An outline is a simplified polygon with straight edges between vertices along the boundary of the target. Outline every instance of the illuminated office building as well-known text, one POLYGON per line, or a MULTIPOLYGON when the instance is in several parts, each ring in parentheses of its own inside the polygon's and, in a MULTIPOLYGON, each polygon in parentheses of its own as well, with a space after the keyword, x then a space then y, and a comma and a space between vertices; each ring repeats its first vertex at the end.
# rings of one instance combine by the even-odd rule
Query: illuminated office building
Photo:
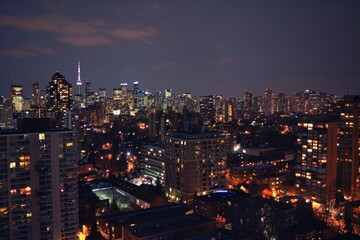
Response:
POLYGON ((92 95, 93 95, 94 91, 93 93, 92 87, 92 84, 90 80, 88 79, 86 79, 85 84, 85 97, 86 99, 92 95))
POLYGON ((23 109, 23 86, 18 84, 14 84, 12 85, 11 86, 11 94, 13 109, 15 112, 22 111, 23 109))
POLYGON ((165 98, 167 99, 172 97, 172 90, 170 89, 165 89, 165 98))
POLYGON ((104 99, 105 100, 107 96, 106 88, 99 88, 99 97, 100 99, 104 99))
POLYGON ((12 125, 13 117, 13 108, 11 99, 7 99, 2 97, 0 97, 0 126, 7 126, 12 125))
POLYGON ((65 80, 65 77, 58 72, 57 72, 52 76, 52 80, 47 88, 46 105, 48 115, 54 123, 54 126, 59 127, 67 127, 67 116, 69 112, 72 108, 73 102, 72 85, 65 80))
POLYGON ((18 130, 0 132, 0 239, 77 239, 76 234, 78 230, 78 181, 76 167, 78 156, 77 142, 75 133, 70 130, 49 130, 47 119, 18 119, 18 130))

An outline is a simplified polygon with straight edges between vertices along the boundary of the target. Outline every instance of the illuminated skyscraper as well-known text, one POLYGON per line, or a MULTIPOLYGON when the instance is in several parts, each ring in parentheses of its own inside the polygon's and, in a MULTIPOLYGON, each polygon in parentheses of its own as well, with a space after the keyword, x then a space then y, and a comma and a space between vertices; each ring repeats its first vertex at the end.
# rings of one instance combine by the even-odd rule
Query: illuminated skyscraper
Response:
POLYGON ((52 76, 52 80, 47 88, 46 102, 46 106, 48 115, 55 124, 56 127, 66 127, 67 121, 66 123, 66 118, 69 112, 72 108, 72 101, 73 103, 72 96, 73 98, 72 89, 72 85, 65 80, 65 77, 58 72, 57 72, 52 76))
POLYGON ((99 88, 99 97, 101 100, 105 100, 107 96, 106 88, 99 88))
POLYGON ((39 105, 40 103, 40 94, 39 85, 38 83, 34 83, 33 86, 33 105, 39 105))
POLYGON ((133 91, 134 95, 138 94, 139 90, 139 82, 137 81, 135 82, 133 82, 133 91))
POLYGON ((274 92, 270 89, 266 89, 265 95, 263 101, 263 110, 264 114, 269 115, 270 115, 274 114, 275 106, 275 101, 274 92))
POLYGON ((5 99, 7 98, 0 97, 0 126, 5 126, 12 125, 13 123, 13 108, 11 99, 5 99))
POLYGON ((85 86, 85 98, 86 98, 90 97, 93 93, 91 81, 88 79, 86 79, 85 86))
POLYGON ((22 111, 23 109, 23 86, 18 84, 15 84, 11 85, 11 94, 13 109, 15 112, 18 111, 22 111))
POLYGON ((228 98, 230 99, 225 99, 224 114, 224 120, 226 123, 229 122, 234 122, 236 120, 237 116, 237 99, 235 98, 228 98))
POLYGON ((200 113, 203 118, 205 126, 206 125, 211 125, 215 123, 216 110, 215 101, 215 97, 217 96, 210 95, 208 96, 204 96, 200 97, 200 113))
POLYGON ((172 96, 172 90, 170 89, 165 89, 165 99, 171 98, 172 96))
POLYGON ((246 90, 245 92, 244 99, 244 117, 245 119, 249 118, 250 114, 253 112, 254 112, 254 99, 253 95, 250 91, 246 90))
POLYGON ((76 167, 78 156, 77 142, 75 132, 68 130, 49 130, 47 119, 19 119, 18 131, 0 132, 0 239, 48 239, 73 240, 77 239, 76 234, 79 228, 78 209, 78 181, 76 167))
POLYGON ((286 95, 287 94, 281 92, 281 93, 278 94, 276 100, 276 111, 282 113, 290 113, 291 109, 291 101, 290 97, 286 95))
POLYGON ((151 108, 148 114, 148 121, 149 129, 148 127, 149 132, 148 133, 150 137, 157 137, 158 135, 158 129, 157 114, 157 110, 155 108, 151 108))
POLYGON ((253 106, 254 112, 260 113, 258 112, 263 112, 263 96, 259 95, 261 96, 254 96, 254 106, 253 104, 254 108, 253 106))
POLYGON ((339 101, 337 109, 335 110, 340 116, 338 140, 338 152, 337 187, 348 197, 352 197, 352 199, 360 199, 360 174, 359 170, 360 164, 360 128, 359 123, 360 113, 360 96, 349 95, 345 96, 343 100, 339 101))
POLYGON ((296 179, 295 186, 297 187, 299 195, 319 203, 328 203, 335 198, 336 188, 337 140, 337 133, 338 127, 337 123, 332 123, 316 121, 310 121, 306 122, 298 123, 298 136, 297 143, 299 148, 296 165, 295 175, 296 179))

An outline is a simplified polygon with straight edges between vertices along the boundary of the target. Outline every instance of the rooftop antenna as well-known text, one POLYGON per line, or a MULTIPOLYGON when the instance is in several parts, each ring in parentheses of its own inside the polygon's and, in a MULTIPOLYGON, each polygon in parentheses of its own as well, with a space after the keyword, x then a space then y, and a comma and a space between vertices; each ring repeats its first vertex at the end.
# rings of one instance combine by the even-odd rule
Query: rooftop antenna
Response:
POLYGON ((81 71, 80 70, 80 60, 78 60, 78 76, 76 84, 78 87, 78 94, 81 95, 81 89, 82 83, 80 75, 81 71))

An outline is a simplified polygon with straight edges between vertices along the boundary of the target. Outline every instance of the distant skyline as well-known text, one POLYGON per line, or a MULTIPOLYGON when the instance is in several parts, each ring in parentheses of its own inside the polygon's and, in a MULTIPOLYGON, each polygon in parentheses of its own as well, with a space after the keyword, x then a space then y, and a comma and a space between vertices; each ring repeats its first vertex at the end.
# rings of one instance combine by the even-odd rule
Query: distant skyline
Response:
POLYGON ((154 92, 158 90, 171 89, 177 94, 191 92, 193 96, 220 94, 226 97, 242 97, 246 90, 252 91, 255 95, 264 94, 266 88, 271 88, 276 93, 283 92, 290 94, 307 89, 344 95, 349 88, 351 94, 360 94, 360 1, 238 1, 234 0, 222 1, 205 0, 195 1, 105 1, 22 1, 0 1, 0 78, 1 83, 0 96, 10 97, 10 84, 22 84, 25 89, 25 96, 31 97, 31 84, 38 82, 41 89, 45 89, 53 74, 58 70, 76 89, 77 71, 77 61, 81 60, 81 76, 84 88, 85 79, 90 78, 94 90, 107 87, 108 95, 112 95, 112 89, 127 81, 130 88, 133 81, 139 81, 140 89, 154 92))

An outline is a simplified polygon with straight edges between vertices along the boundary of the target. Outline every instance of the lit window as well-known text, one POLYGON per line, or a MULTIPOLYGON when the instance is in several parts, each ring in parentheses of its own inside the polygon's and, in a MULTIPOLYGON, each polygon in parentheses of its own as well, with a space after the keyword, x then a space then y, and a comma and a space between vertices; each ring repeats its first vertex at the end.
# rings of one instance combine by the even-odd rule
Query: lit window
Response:
POLYGON ((20 188, 20 194, 31 195, 31 187, 27 186, 29 187, 24 188, 20 188))
POLYGON ((10 162, 10 168, 15 168, 16 166, 16 162, 10 162))
POLYGON ((39 136, 39 140, 45 140, 45 134, 44 133, 40 133, 39 136))
POLYGON ((66 147, 72 147, 73 145, 73 143, 72 142, 68 142, 67 144, 66 142, 66 147))

